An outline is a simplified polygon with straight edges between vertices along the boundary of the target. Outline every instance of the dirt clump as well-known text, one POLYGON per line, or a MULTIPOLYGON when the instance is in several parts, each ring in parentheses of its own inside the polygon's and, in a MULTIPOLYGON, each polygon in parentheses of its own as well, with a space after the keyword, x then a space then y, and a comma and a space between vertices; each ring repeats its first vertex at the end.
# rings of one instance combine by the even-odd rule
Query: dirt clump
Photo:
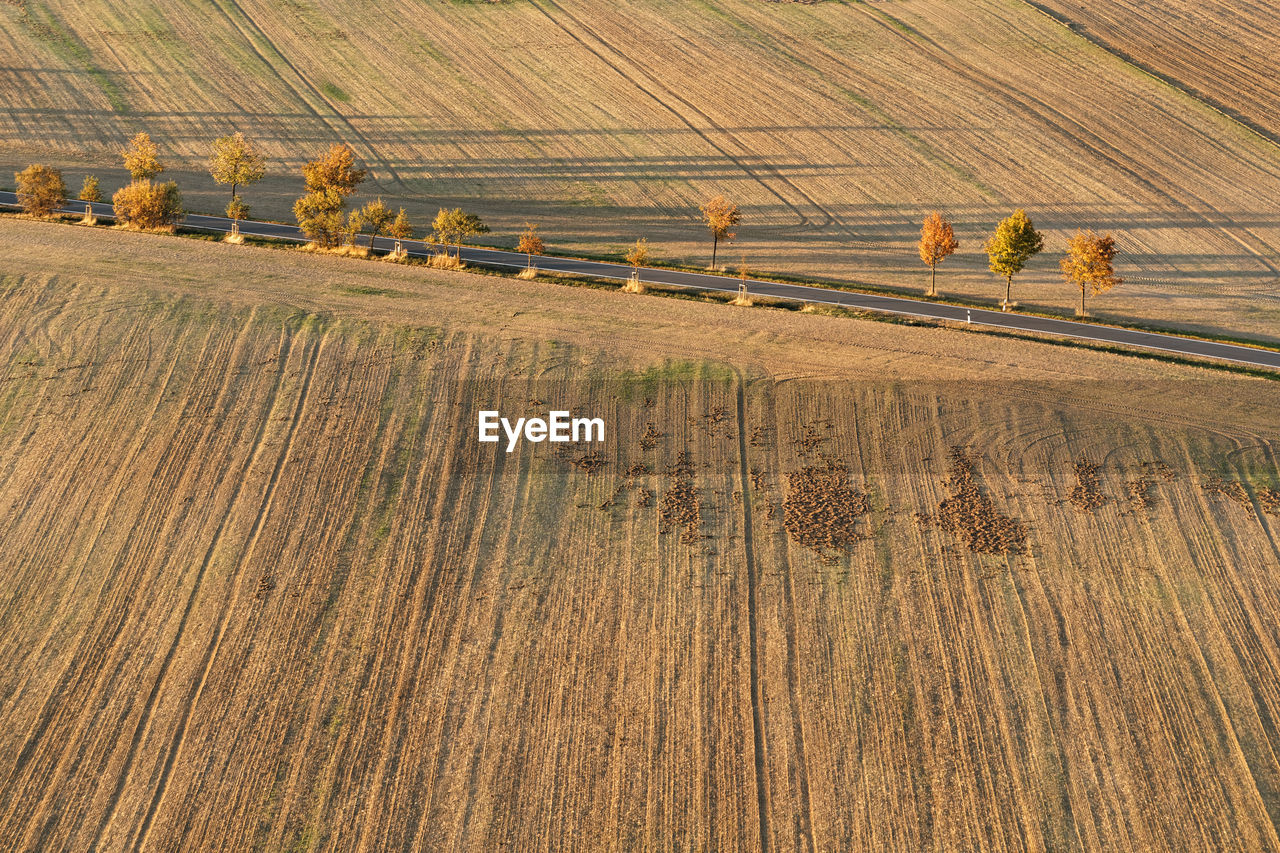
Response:
POLYGON ((794 541, 820 553, 847 552, 854 543, 869 537, 857 529, 857 521, 871 510, 868 495, 853 488, 849 483, 847 467, 836 463, 829 463, 825 466, 809 466, 788 475, 788 492, 783 504, 784 526, 794 541))
POLYGON ((593 452, 577 457, 570 458, 571 463, 588 474, 592 474, 609 464, 600 454, 593 452))
POLYGON ((1269 515, 1276 516, 1280 516, 1280 489, 1270 488, 1263 488, 1258 490, 1258 500, 1264 512, 1269 515))
POLYGON ((1213 477, 1202 481, 1201 489, 1213 497, 1224 498, 1243 506, 1250 506, 1252 501, 1243 483, 1236 481, 1229 481, 1217 477, 1213 477))
POLYGON ((1136 479, 1130 480, 1125 483, 1130 511, 1150 509, 1153 503, 1150 491, 1155 482, 1146 474, 1136 479))
POLYGON ((1091 512, 1106 504, 1109 498, 1101 492, 1101 483, 1098 474, 1100 466, 1081 458, 1072 464, 1077 481, 1071 492, 1069 499, 1073 506, 1080 511, 1091 512))
POLYGON ((830 440, 830 436, 825 433, 831 429, 830 421, 820 421, 802 425, 800 438, 793 439, 793 443, 802 455, 813 452, 816 448, 830 440))
POLYGON ((700 538, 701 510, 698 499, 699 491, 692 483, 693 466, 690 454, 685 450, 678 454, 677 461, 666 474, 673 482, 661 499, 659 511, 661 521, 660 532, 664 534, 678 528, 682 530, 681 539, 682 544, 693 544, 700 538))
MULTIPOLYGON (((1226 498, 1239 505, 1252 508, 1253 501, 1245 484, 1239 481, 1230 481, 1215 477, 1203 481, 1200 486, 1207 493, 1215 497, 1226 498)), ((1261 487, 1256 490, 1256 497, 1259 506, 1266 515, 1280 516, 1280 489, 1269 487, 1261 487)))
POLYGON ((949 453, 951 463, 946 483, 953 493, 939 503, 936 519, 942 528, 962 541, 972 552, 995 554, 1021 554, 1026 552, 1026 533, 1021 520, 997 512, 990 498, 981 488, 974 472, 974 460, 960 447, 952 447, 949 453))
POLYGON ((664 433, 658 431, 653 422, 647 422, 644 434, 640 437, 640 447, 645 450, 650 450, 655 448, 659 439, 664 437, 664 433))

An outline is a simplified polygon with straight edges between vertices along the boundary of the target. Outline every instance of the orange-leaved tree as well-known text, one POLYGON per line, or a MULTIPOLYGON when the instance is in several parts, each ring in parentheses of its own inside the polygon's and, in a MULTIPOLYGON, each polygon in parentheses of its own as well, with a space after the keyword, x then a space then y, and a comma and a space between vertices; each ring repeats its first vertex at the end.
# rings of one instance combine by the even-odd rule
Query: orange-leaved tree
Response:
POLYGON ((732 231, 740 222, 741 216, 737 206, 729 201, 722 195, 718 195, 700 207, 704 223, 711 232, 713 239, 713 254, 711 267, 715 269, 718 244, 721 240, 731 240, 737 235, 732 231))
POLYGON ((931 279, 927 296, 932 297, 937 296, 936 283, 936 266, 960 248, 951 223, 940 211, 934 211, 923 221, 919 246, 920 259, 931 269, 931 279))
POLYGON ((1099 295, 1122 283, 1123 279, 1115 274, 1113 262, 1118 251, 1113 237, 1109 234, 1099 235, 1091 230, 1078 230, 1069 242, 1066 256, 1060 261, 1065 280, 1079 288, 1080 298, 1077 316, 1087 316, 1085 305, 1086 290, 1091 290, 1094 295, 1099 295))
POLYGON ((173 230, 182 216, 181 196, 176 183, 172 181, 162 183, 140 178, 115 192, 112 199, 115 219, 120 224, 144 230, 173 230))
POLYGON ((520 236, 516 251, 527 254, 527 269, 532 269, 532 255, 541 254, 545 251, 545 245, 538 232, 538 225, 526 223, 525 229, 520 236))

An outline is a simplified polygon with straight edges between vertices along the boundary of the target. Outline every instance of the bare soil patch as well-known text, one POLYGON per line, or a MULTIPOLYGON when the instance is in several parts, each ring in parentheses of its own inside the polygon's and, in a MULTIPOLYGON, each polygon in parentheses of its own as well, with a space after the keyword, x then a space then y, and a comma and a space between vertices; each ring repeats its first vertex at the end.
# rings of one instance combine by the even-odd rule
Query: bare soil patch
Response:
POLYGON ((936 514, 937 523, 945 530, 958 538, 973 552, 995 554, 1020 554, 1026 552, 1026 531, 1021 521, 997 511, 993 502, 981 487, 974 470, 975 460, 961 447, 952 447, 949 452, 950 466, 946 483, 952 494, 940 502, 936 514))
POLYGON ((788 474, 788 490, 783 506, 785 528, 794 541, 819 553, 846 552, 859 540, 866 538, 866 534, 858 529, 858 522, 871 510, 868 494, 851 487, 848 468, 833 462, 823 467, 810 466, 788 474))

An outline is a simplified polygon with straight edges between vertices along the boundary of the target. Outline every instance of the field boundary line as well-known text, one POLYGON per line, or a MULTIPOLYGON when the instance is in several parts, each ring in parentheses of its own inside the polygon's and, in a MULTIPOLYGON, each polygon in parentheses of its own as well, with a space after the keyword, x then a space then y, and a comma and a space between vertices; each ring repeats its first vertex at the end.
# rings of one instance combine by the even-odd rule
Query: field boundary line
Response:
POLYGON ((763 728, 762 697, 758 660, 757 605, 758 592, 755 575, 754 544, 750 503, 746 429, 745 379, 735 367, 737 375, 736 401, 738 418, 739 474, 741 480, 744 527, 743 536, 747 583, 747 612, 748 618, 750 691, 754 747, 754 764, 759 822, 760 846, 761 853, 768 853, 770 841, 768 776, 765 760, 765 741, 763 728))

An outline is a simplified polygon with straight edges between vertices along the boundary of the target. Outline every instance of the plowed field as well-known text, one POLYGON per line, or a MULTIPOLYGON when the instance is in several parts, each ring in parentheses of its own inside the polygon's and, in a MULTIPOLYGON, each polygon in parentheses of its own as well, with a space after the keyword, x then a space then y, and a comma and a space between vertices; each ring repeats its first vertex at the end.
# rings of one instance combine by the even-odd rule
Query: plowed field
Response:
POLYGON ((108 232, 87 256, 74 227, 0 223, 12 252, 0 265, 0 815, 6 849, 386 850, 1280 849, 1280 583, 1276 384, 1066 348, 946 331, 686 302, 108 232), (478 410, 534 415, 555 406, 605 418, 608 440, 592 446, 520 443, 512 453, 475 441, 478 410), (787 335, 752 334, 748 322, 773 316, 787 335))

